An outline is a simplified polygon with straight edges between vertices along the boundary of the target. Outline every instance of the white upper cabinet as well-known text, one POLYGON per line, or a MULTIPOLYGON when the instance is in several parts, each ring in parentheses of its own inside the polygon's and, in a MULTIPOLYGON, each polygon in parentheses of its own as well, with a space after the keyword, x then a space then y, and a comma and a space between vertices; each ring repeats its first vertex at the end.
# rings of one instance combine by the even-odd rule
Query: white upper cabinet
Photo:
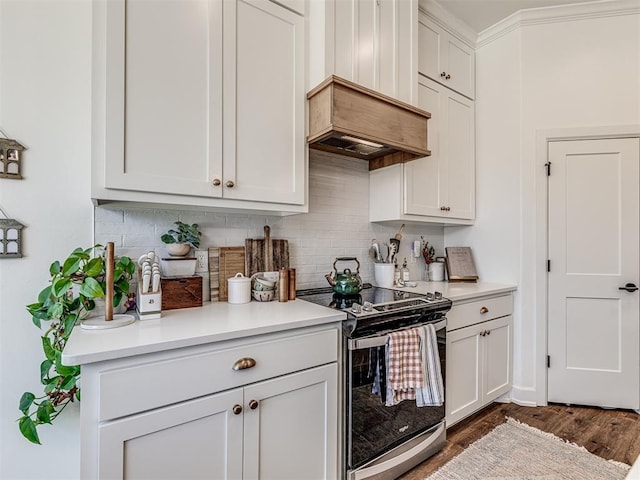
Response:
POLYGON ((333 74, 411 104, 416 104, 417 66, 417 0, 327 0, 323 2, 311 2, 310 22, 312 48, 310 57, 312 74, 309 87, 314 87, 328 76, 333 74))
POLYGON ((305 17, 268 0, 169 0, 158 2, 143 0, 111 0, 94 4, 93 172, 92 198, 108 201, 127 201, 274 211, 306 211, 305 83, 305 17))
POLYGON ((370 172, 370 221, 406 221, 451 224, 472 224, 475 218, 475 169, 474 102, 420 75, 419 90, 419 107, 431 112, 432 117, 429 121, 429 146, 431 156, 375 170, 370 172))
POLYGON ((471 99, 475 98, 475 57, 473 48, 443 28, 422 12, 419 15, 418 35, 419 51, 418 69, 420 73, 471 99))

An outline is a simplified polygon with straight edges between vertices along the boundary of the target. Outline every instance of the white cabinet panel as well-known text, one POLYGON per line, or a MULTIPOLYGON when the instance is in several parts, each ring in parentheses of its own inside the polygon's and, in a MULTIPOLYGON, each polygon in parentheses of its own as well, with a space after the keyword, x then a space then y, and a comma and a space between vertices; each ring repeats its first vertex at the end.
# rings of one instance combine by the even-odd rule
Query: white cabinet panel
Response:
POLYGON ((304 32, 304 18, 272 3, 261 0, 240 0, 225 3, 224 18, 225 34, 223 42, 225 53, 223 90, 225 94, 223 156, 223 188, 225 198, 303 204, 305 199, 304 182, 305 161, 304 58, 305 41, 304 32), (234 187, 228 187, 228 182, 234 182, 234 187))
POLYGON ((337 449, 338 430, 337 417, 337 364, 328 365, 260 383, 245 388, 245 403, 250 406, 245 412, 244 436, 245 440, 244 478, 287 479, 295 480, 307 478, 331 480, 338 475, 338 467, 334 453, 337 449), (251 410, 251 404, 254 399, 257 403, 257 407, 251 410))
POLYGON ((457 38, 424 14, 420 12, 418 28, 419 57, 418 62, 418 69, 420 73, 471 99, 475 98, 475 54, 473 48, 457 38))
POLYGON ((321 73, 320 78, 313 78, 310 87, 314 87, 328 76, 333 74, 411 104, 416 104, 417 43, 417 13, 418 9, 416 0, 327 0, 317 14, 312 14, 310 20, 313 24, 312 31, 318 32, 319 38, 314 42, 318 47, 310 53, 310 61, 321 63, 311 68, 321 73))
POLYGON ((167 479, 188 478, 192 479, 221 478, 242 478, 242 416, 233 414, 232 407, 237 404, 242 405, 242 389, 237 389, 228 392, 156 410, 104 424, 98 428, 99 446, 99 478, 118 479, 130 478, 141 479, 167 479))
POLYGON ((370 172, 370 221, 392 221, 396 220, 453 224, 471 224, 475 218, 475 165, 474 102, 423 76, 419 76, 419 106, 432 114, 429 124, 429 145, 431 156, 413 160, 403 164, 387 167, 370 172), (388 192, 383 196, 375 194, 381 191, 388 192))

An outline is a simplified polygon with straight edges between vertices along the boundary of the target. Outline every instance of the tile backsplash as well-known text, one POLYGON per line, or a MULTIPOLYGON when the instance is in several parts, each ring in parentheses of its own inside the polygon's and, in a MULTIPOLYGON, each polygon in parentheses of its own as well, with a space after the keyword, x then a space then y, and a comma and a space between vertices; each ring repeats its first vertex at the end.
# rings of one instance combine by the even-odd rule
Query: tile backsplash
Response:
MULTIPOLYGON (((234 214, 153 208, 129 208, 95 207, 94 234, 96 243, 115 242, 117 255, 127 255, 135 259, 152 249, 164 256, 166 252, 160 238, 178 220, 188 223, 198 223, 202 232, 201 249, 216 246, 243 246, 245 238, 263 238, 265 225, 271 226, 271 238, 288 239, 291 267, 296 268, 297 289, 328 285, 323 275, 331 271, 335 258, 341 256, 356 256, 361 264, 361 275, 364 281, 373 281, 373 262, 368 253, 372 237, 384 242, 395 235, 400 225, 385 225, 369 222, 369 183, 368 166, 365 161, 312 152, 309 161, 309 213, 283 217, 254 214, 234 214)), ((401 266, 403 258, 407 258, 412 279, 423 279, 424 263, 422 257, 411 259, 410 250, 413 242, 422 236, 434 246, 438 255, 443 255, 443 227, 432 225, 405 225, 398 261, 401 266)), ((339 270, 350 265, 338 265, 339 270)))

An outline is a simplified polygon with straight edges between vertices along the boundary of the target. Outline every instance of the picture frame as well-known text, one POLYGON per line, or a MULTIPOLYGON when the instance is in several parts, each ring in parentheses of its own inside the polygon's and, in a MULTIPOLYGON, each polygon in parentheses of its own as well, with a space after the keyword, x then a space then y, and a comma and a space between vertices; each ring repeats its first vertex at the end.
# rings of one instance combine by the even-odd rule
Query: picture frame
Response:
POLYGON ((445 247, 446 259, 446 263, 445 261, 449 281, 476 282, 479 277, 476 268, 471 249, 470 247, 445 247))

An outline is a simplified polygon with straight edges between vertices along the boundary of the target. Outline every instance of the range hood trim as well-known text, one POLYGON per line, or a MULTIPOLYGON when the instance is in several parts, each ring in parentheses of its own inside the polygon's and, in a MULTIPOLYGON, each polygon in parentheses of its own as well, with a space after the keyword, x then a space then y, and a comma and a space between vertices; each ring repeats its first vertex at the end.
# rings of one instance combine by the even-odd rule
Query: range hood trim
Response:
POLYGON ((309 101, 309 134, 307 138, 310 148, 326 151, 369 161, 370 170, 427 156, 431 153, 427 147, 427 121, 431 117, 430 113, 375 91, 336 76, 330 76, 306 95, 309 101), (382 151, 366 155, 334 146, 336 142, 322 143, 342 136, 348 136, 383 145, 382 151))

